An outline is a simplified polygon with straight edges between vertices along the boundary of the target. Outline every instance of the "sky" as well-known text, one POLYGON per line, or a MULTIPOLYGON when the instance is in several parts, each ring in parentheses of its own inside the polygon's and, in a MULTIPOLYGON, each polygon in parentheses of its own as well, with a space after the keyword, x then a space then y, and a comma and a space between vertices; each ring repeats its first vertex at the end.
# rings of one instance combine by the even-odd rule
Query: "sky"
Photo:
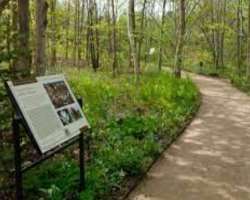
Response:
MULTIPOLYGON (((114 1, 118 3, 118 15, 121 15, 126 13, 127 11, 127 6, 128 0, 116 0, 114 1)), ((163 0, 156 0, 154 11, 155 14, 160 16, 162 12, 162 8, 163 0)), ((105 9, 105 5, 107 4, 107 0, 96 0, 97 2, 98 7, 100 11, 106 10, 105 9)), ((140 11, 142 6, 142 0, 135 0, 136 5, 135 9, 137 10, 135 11, 140 11)), ((170 6, 171 7, 169 2, 167 2, 166 9, 167 11, 170 10, 170 6)), ((67 1, 65 0, 58 0, 59 2, 64 3, 67 1)), ((152 6, 152 3, 150 3, 154 1, 147 0, 152 6)), ((149 7, 148 7, 149 9, 151 8, 149 7)), ((73 0, 72 1, 73 3, 73 0)))

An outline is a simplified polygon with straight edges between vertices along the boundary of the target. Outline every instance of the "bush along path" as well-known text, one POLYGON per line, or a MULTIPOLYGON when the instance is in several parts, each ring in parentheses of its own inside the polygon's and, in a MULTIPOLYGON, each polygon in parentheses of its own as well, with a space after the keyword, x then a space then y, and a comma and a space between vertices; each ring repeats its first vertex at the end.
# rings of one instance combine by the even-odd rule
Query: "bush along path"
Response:
POLYGON ((135 85, 133 78, 126 75, 122 75, 113 80, 108 74, 102 73, 95 74, 85 71, 80 73, 77 71, 69 76, 71 86, 76 94, 84 97, 84 110, 88 118, 93 130, 91 136, 90 148, 87 153, 86 176, 86 187, 84 192, 78 194, 78 164, 77 157, 78 152, 73 147, 68 150, 29 172, 24 177, 25 193, 26 199, 42 199, 60 200, 64 199, 103 200, 119 199, 131 188, 141 175, 145 173, 154 160, 158 157, 169 142, 176 138, 180 130, 183 126, 197 110, 199 103, 199 93, 197 88, 190 79, 185 79, 178 80, 166 73, 146 74, 142 77, 140 85, 135 85))
POLYGON ((203 96, 202 105, 200 111, 195 119, 180 138, 167 150, 159 161, 152 167, 147 176, 143 181, 131 194, 128 199, 131 200, 164 200, 168 199, 175 200, 201 200, 206 200, 240 199, 244 200, 250 199, 250 156, 250 97, 234 88, 226 82, 202 76, 194 75, 193 78, 198 85, 203 96))

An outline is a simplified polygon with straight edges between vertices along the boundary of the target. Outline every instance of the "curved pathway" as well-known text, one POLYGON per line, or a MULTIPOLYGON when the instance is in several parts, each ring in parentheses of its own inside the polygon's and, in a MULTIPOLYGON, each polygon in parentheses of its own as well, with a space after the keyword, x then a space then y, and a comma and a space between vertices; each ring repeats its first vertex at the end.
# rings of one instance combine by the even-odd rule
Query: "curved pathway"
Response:
POLYGON ((132 193, 128 199, 131 200, 250 200, 250 97, 234 88, 228 82, 201 76, 192 76, 199 87, 203 96, 203 103, 199 112, 196 118, 181 137, 166 151, 162 157, 150 171, 147 177, 132 193))

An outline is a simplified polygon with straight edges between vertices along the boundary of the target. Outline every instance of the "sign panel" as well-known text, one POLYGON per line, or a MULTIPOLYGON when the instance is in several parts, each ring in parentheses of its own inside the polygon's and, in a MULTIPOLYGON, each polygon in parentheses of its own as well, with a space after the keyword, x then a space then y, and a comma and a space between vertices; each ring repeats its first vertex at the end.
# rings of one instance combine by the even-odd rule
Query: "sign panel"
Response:
POLYGON ((89 124, 67 82, 63 75, 58 75, 54 76, 36 77, 37 82, 20 85, 14 85, 12 81, 7 82, 9 88, 30 130, 41 152, 44 153, 71 139, 79 134, 81 128, 88 127, 89 129, 89 124))

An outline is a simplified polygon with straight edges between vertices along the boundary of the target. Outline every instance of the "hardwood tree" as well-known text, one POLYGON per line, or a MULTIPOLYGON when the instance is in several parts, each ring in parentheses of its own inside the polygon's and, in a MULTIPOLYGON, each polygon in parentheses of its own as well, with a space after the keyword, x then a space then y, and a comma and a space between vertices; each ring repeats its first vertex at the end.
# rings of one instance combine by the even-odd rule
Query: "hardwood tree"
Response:
POLYGON ((98 20, 98 15, 97 6, 95 0, 88 0, 88 7, 87 26, 88 26, 87 33, 87 52, 90 52, 90 56, 89 54, 87 54, 87 58, 89 61, 89 57, 90 57, 92 68, 94 69, 95 73, 99 67, 99 33, 97 28, 98 20))
POLYGON ((117 48, 116 43, 117 45, 116 26, 116 19, 115 8, 115 4, 114 0, 111 0, 112 14, 112 66, 113 76, 115 76, 117 72, 117 48))
POLYGON ((237 15, 236 19, 237 21, 236 25, 237 41, 236 45, 237 47, 237 53, 236 51, 237 59, 237 70, 236 70, 239 76, 241 76, 242 70, 243 54, 243 48, 242 39, 243 35, 242 18, 242 0, 238 0, 237 9, 237 15))
POLYGON ((134 0, 129 0, 128 3, 128 34, 130 46, 132 57, 133 62, 134 66, 134 71, 137 83, 139 81, 140 75, 140 66, 138 62, 138 56, 136 40, 136 31, 135 14, 135 4, 134 0))
POLYGON ((39 75, 44 75, 46 70, 46 36, 47 20, 47 16, 48 4, 46 0, 36 0, 36 58, 35 56, 36 74, 39 75))
POLYGON ((50 18, 51 22, 51 67, 52 67, 56 66, 57 60, 57 46, 56 48, 57 43, 57 39, 56 35, 57 37, 56 22, 56 12, 57 0, 51 0, 51 7, 50 5, 51 13, 51 20, 50 18))
POLYGON ((166 8, 167 0, 163 0, 162 13, 161 21, 160 34, 159 49, 158 68, 160 72, 162 68, 162 60, 163 48, 163 44, 162 46, 163 42, 164 30, 165 20, 166 8))
POLYGON ((18 0, 18 9, 19 25, 18 46, 19 46, 18 50, 17 61, 16 65, 13 67, 14 73, 21 73, 21 75, 27 76, 30 74, 31 66, 31 53, 29 41, 30 37, 29 17, 29 0, 18 0))
POLYGON ((183 63, 183 52, 185 40, 186 26, 186 1, 184 0, 179 0, 179 25, 178 38, 176 48, 175 62, 174 71, 175 76, 179 78, 181 77, 181 70, 183 63))
POLYGON ((249 81, 250 79, 250 1, 248 1, 248 31, 247 35, 248 33, 247 38, 247 63, 246 76, 249 81))

